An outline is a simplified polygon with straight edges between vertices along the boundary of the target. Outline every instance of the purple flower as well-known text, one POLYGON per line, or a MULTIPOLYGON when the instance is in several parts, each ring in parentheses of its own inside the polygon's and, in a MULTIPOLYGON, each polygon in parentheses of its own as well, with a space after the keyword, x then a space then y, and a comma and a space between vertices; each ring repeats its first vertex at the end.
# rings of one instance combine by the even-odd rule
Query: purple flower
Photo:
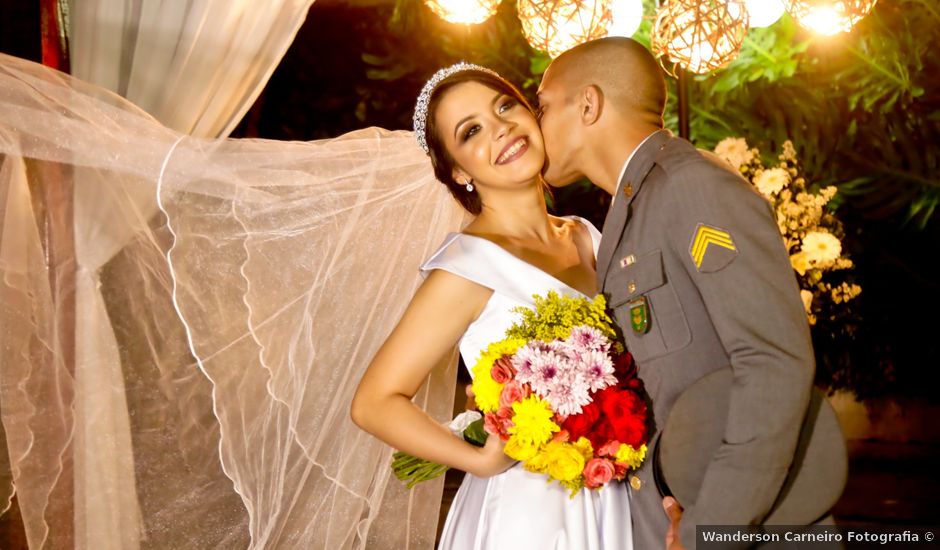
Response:
POLYGON ((597 351, 608 352, 610 345, 609 340, 598 330, 592 327, 585 325, 574 327, 565 342, 570 346, 581 351, 597 351))
POLYGON ((599 351, 590 351, 583 354, 580 361, 576 366, 577 370, 581 373, 587 386, 593 391, 598 391, 617 383, 614 366, 612 361, 607 353, 599 351))
POLYGON ((583 378, 579 376, 573 376, 561 383, 554 384, 549 387, 545 398, 556 412, 561 415, 568 416, 583 412, 582 407, 590 403, 591 399, 588 386, 584 382, 583 378))

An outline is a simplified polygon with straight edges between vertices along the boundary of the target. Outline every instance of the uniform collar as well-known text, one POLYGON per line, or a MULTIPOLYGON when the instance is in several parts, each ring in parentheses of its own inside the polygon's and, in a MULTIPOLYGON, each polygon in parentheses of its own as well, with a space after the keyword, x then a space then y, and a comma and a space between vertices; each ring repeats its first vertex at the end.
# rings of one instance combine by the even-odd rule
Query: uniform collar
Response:
POLYGON ((614 197, 614 201, 625 197, 630 203, 638 192, 643 182, 655 163, 656 158, 660 150, 673 135, 668 129, 661 129, 647 136, 634 150, 623 166, 617 188, 614 197))

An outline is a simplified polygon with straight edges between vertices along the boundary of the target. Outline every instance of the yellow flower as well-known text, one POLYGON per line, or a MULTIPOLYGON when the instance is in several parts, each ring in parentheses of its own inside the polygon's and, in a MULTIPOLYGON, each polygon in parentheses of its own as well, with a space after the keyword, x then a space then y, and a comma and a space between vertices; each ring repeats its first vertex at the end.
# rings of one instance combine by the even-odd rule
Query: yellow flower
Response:
POLYGON ((575 444, 557 441, 552 441, 543 448, 544 460, 548 474, 552 478, 563 482, 575 480, 582 474, 586 461, 582 451, 575 444))
POLYGON ((782 190, 790 181, 790 177, 787 171, 781 168, 774 168, 763 171, 754 178, 754 184, 764 196, 770 198, 782 190))
POLYGON ((545 447, 544 446, 539 449, 536 454, 524 462, 524 469, 531 472, 543 474, 548 474, 548 465, 547 458, 548 456, 545 451, 545 447))
POLYGON ((519 444, 524 444, 537 446, 549 441, 554 433, 560 430, 559 426, 552 421, 553 413, 548 403, 533 394, 520 401, 513 403, 512 407, 514 414, 512 420, 514 424, 508 431, 519 440, 519 444))
POLYGON ((520 438, 515 436, 511 436, 504 446, 504 453, 508 456, 519 461, 528 461, 534 457, 536 457, 539 450, 539 445, 524 441, 520 438))
POLYGON ((508 338, 491 344, 482 352, 480 357, 472 369, 473 381, 471 386, 477 406, 482 413, 495 412, 499 407, 499 398, 504 386, 496 382, 491 375, 491 370, 495 361, 505 355, 512 355, 527 342, 523 339, 508 338))
POLYGON ((580 452, 585 459, 585 462, 589 461, 594 457, 594 453, 592 445, 590 441, 586 438, 582 436, 573 444, 576 449, 580 452))
POLYGON ((838 238, 826 232, 818 231, 813 231, 808 233, 803 239, 801 250, 807 255, 807 259, 812 263, 817 264, 823 264, 835 261, 841 254, 841 243, 838 238))
POLYGON ((790 261, 793 268, 795 270, 801 275, 805 275, 806 271, 811 267, 806 252, 799 252, 790 256, 790 261))
POLYGON ((547 342, 557 339, 564 339, 569 336, 572 328, 583 325, 592 326, 614 342, 614 348, 620 348, 616 340, 616 332, 612 326, 612 321, 606 312, 606 301, 603 295, 599 295, 592 300, 565 296, 550 290, 545 297, 534 295, 535 310, 524 307, 514 308, 514 312, 521 314, 521 319, 506 332, 509 337, 525 340, 539 340, 547 342))
POLYGON ((803 289, 800 292, 801 297, 805 310, 808 314, 811 313, 811 307, 813 299, 813 294, 811 291, 803 289))
POLYGON ((628 465, 630 468, 635 469, 639 468, 645 458, 647 451, 647 446, 644 444, 638 449, 626 444, 621 444, 615 456, 616 463, 617 462, 628 465))

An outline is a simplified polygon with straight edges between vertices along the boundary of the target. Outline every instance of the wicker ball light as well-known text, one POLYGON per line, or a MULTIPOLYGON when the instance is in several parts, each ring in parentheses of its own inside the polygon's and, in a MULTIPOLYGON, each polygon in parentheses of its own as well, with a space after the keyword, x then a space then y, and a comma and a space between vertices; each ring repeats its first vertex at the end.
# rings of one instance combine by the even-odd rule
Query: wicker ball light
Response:
POLYGON ((736 57, 742 45, 748 29, 748 13, 740 0, 668 0, 658 11, 651 39, 651 49, 663 65, 663 58, 694 73, 703 74, 724 67, 736 57))
POLYGON ((495 14, 501 0, 424 0, 428 8, 438 16, 451 23, 462 24, 475 24, 482 23, 495 14))
POLYGON ((792 17, 803 27, 823 35, 833 35, 838 33, 850 31, 857 22, 869 14, 878 0, 785 0, 787 10, 792 17))
POLYGON ((522 24, 523 34, 533 48, 547 52, 552 58, 556 57, 566 50, 585 42, 607 36, 612 17, 610 0, 518 0, 518 14, 522 24))

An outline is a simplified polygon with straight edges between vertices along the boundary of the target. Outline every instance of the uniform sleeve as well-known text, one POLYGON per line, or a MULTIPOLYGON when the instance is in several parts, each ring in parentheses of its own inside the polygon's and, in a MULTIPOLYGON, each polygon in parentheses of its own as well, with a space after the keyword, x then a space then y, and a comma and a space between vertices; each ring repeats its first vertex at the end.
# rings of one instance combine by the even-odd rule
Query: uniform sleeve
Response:
POLYGON ((808 324, 799 295, 799 289, 769 203, 736 174, 708 159, 679 170, 670 200, 674 212, 667 213, 668 239, 701 295, 710 318, 731 361, 733 377, 729 415, 722 444, 711 460, 695 505, 684 512, 679 538, 687 548, 695 548, 695 525, 743 525, 759 523, 772 507, 789 467, 810 395, 815 366, 808 324))

